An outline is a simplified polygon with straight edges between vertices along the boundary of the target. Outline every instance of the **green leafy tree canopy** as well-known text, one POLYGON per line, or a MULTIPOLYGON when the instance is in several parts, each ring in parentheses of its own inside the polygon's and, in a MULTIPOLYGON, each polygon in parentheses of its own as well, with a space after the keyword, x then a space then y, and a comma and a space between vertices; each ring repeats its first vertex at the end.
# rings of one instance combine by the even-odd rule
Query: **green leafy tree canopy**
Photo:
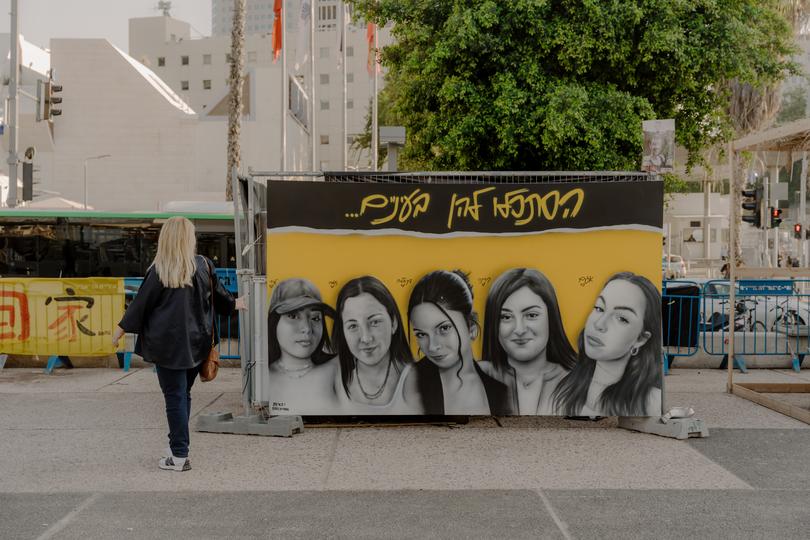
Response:
POLYGON ((771 83, 796 70, 789 59, 792 49, 791 29, 772 0, 397 0, 352 1, 361 16, 391 26, 396 42, 382 51, 382 60, 388 71, 383 98, 386 122, 405 125, 408 138, 400 160, 404 169, 437 170, 631 170, 639 167, 642 144, 641 121, 647 119, 676 118, 677 141, 690 152, 690 164, 699 161, 701 149, 730 137, 727 82, 734 78, 757 86, 771 83))

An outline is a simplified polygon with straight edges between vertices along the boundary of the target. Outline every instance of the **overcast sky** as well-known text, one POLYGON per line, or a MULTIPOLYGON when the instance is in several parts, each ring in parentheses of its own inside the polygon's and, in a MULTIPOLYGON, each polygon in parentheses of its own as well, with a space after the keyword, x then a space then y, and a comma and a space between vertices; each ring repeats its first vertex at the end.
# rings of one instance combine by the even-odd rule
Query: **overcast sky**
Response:
MULTIPOLYGON (((50 47, 49 43, 51 38, 106 38, 124 51, 128 51, 128 19, 136 17, 156 16, 162 13, 156 9, 158 0, 18 0, 20 31, 28 41, 46 48, 50 47)), ((171 16, 189 22, 192 27, 192 37, 211 34, 211 0, 172 0, 171 16)), ((0 32, 9 32, 10 26, 9 16, 11 0, 0 0, 0 32)))

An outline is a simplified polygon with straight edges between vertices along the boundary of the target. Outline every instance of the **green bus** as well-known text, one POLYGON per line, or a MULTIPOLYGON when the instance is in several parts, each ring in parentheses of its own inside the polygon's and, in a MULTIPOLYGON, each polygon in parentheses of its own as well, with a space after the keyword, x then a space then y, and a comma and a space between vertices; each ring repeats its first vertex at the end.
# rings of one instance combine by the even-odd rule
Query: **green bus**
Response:
POLYGON ((22 208, 1 208, 0 213, 0 277, 24 276, 31 277, 136 277, 143 276, 155 255, 160 227, 169 217, 182 215, 194 222, 197 233, 197 251, 213 260, 217 268, 234 268, 236 264, 233 215, 224 213, 162 212, 111 212, 88 210, 38 210, 22 208))

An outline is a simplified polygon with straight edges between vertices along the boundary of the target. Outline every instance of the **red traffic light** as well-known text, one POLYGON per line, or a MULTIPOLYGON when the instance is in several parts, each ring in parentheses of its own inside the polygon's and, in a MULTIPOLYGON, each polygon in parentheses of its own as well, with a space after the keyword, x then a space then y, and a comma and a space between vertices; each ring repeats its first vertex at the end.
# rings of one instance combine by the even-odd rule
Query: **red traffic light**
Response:
MULTIPOLYGON (((771 217, 773 218, 777 218, 781 217, 782 211, 782 209, 776 208, 771 208, 771 217)), ((797 224, 799 227, 801 226, 797 224)))
POLYGON ((795 224, 794 227, 794 232, 799 233, 800 233, 802 229, 802 225, 800 224, 795 224))

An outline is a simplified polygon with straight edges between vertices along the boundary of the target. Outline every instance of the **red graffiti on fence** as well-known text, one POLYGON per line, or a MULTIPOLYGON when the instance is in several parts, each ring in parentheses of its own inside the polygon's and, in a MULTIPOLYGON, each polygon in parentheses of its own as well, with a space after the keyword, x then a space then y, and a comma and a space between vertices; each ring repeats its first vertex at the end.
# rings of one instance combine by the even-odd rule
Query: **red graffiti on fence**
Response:
POLYGON ((27 295, 21 292, 9 291, 0 291, 0 340, 15 339, 21 341, 27 340, 30 335, 30 319, 27 295), (17 321, 18 316, 19 318, 20 331, 16 333, 17 321), (2 317, 2 313, 7 313, 7 317, 2 317), (6 331, 6 326, 10 329, 6 331))

